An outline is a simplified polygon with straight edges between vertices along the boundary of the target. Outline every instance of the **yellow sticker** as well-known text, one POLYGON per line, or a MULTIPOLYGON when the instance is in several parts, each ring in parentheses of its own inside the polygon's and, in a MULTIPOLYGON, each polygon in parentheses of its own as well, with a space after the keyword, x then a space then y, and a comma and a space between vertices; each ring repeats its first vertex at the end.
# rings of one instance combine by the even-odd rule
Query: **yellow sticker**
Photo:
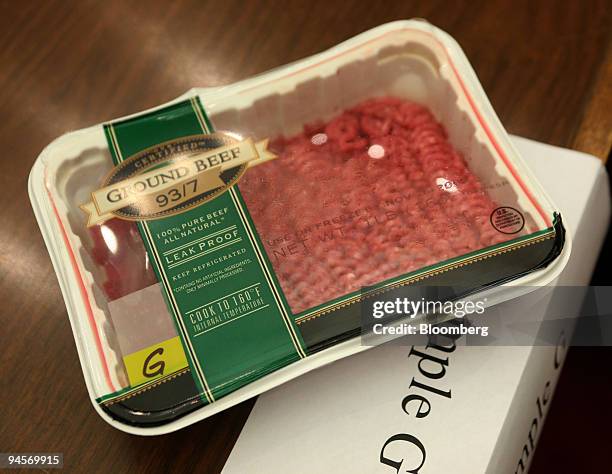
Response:
POLYGON ((166 340, 141 350, 127 355, 123 357, 129 380, 132 387, 173 373, 188 366, 188 364, 179 336, 166 340))

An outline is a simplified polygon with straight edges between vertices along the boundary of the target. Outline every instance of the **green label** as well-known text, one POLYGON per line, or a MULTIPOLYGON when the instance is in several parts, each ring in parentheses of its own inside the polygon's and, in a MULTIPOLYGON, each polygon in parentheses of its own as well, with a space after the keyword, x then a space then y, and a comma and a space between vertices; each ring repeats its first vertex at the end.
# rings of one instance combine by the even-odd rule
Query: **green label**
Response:
MULTIPOLYGON (((180 213, 157 219, 137 222, 148 253, 163 289, 170 314, 174 317, 191 370, 205 400, 210 402, 306 355, 302 339, 248 214, 237 187, 233 186, 210 201, 180 213)), ((158 144, 183 137, 212 132, 212 128, 198 99, 191 99, 132 119, 108 124, 104 130, 116 165, 133 155, 158 144)))

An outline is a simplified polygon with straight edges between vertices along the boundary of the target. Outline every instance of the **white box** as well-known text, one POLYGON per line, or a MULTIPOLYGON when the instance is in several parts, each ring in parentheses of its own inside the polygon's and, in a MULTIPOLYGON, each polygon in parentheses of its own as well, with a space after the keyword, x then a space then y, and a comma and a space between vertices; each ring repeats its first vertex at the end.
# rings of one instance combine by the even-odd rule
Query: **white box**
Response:
MULTIPOLYGON (((268 474, 335 473, 448 473, 461 474, 526 472, 554 390, 570 334, 560 334, 558 346, 520 347, 460 347, 448 354, 429 348, 423 352, 449 361, 444 375, 435 381, 419 373, 420 356, 411 351, 424 349, 395 345, 382 346, 334 363, 260 396, 223 470, 223 474, 262 473, 268 474), (420 398, 408 399, 408 415, 401 408, 406 396, 417 394, 426 398, 427 404, 420 404, 420 398), (428 415, 415 417, 418 410, 428 415), (419 382, 430 388, 418 388, 419 382)), ((570 260, 560 279, 561 285, 587 285, 609 224, 610 204, 607 174, 600 160, 588 155, 514 137, 514 142, 533 171, 562 210, 569 231, 574 239, 570 260)), ((517 303, 504 303, 508 309, 517 303)))

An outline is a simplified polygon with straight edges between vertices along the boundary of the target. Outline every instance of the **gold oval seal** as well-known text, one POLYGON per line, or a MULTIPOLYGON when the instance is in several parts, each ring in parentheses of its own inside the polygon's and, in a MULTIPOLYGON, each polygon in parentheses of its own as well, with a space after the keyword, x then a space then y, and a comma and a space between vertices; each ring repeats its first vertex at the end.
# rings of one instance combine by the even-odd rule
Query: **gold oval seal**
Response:
POLYGON ((146 220, 157 219, 180 213, 209 201, 220 195, 237 182, 249 166, 256 165, 276 157, 267 148, 268 140, 256 142, 249 138, 243 139, 226 132, 217 133, 192 135, 164 142, 136 153, 115 167, 103 181, 102 186, 91 194, 92 201, 80 207, 89 214, 88 226, 94 225, 113 217, 129 220, 146 220))

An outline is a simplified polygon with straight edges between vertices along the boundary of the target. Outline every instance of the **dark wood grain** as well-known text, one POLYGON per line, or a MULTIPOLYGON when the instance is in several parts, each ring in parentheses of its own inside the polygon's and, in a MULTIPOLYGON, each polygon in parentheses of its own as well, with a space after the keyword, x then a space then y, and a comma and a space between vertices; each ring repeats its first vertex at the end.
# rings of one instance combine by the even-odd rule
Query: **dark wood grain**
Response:
POLYGON ((252 405, 250 401, 175 434, 149 439, 125 435, 106 425, 90 407, 62 297, 27 198, 27 178, 30 167, 44 146, 62 133, 140 110, 173 98, 194 86, 214 86, 232 82, 320 51, 369 28, 396 19, 423 17, 452 34, 464 48, 508 131, 561 146, 577 145, 606 157, 610 146, 608 133, 591 132, 602 120, 586 118, 606 113, 612 105, 592 109, 601 96, 595 92, 609 84, 610 2, 603 0, 575 1, 467 1, 463 2, 269 1, 100 2, 0 1, 0 356, 0 451, 64 451, 66 468, 78 472, 219 472, 252 405))

